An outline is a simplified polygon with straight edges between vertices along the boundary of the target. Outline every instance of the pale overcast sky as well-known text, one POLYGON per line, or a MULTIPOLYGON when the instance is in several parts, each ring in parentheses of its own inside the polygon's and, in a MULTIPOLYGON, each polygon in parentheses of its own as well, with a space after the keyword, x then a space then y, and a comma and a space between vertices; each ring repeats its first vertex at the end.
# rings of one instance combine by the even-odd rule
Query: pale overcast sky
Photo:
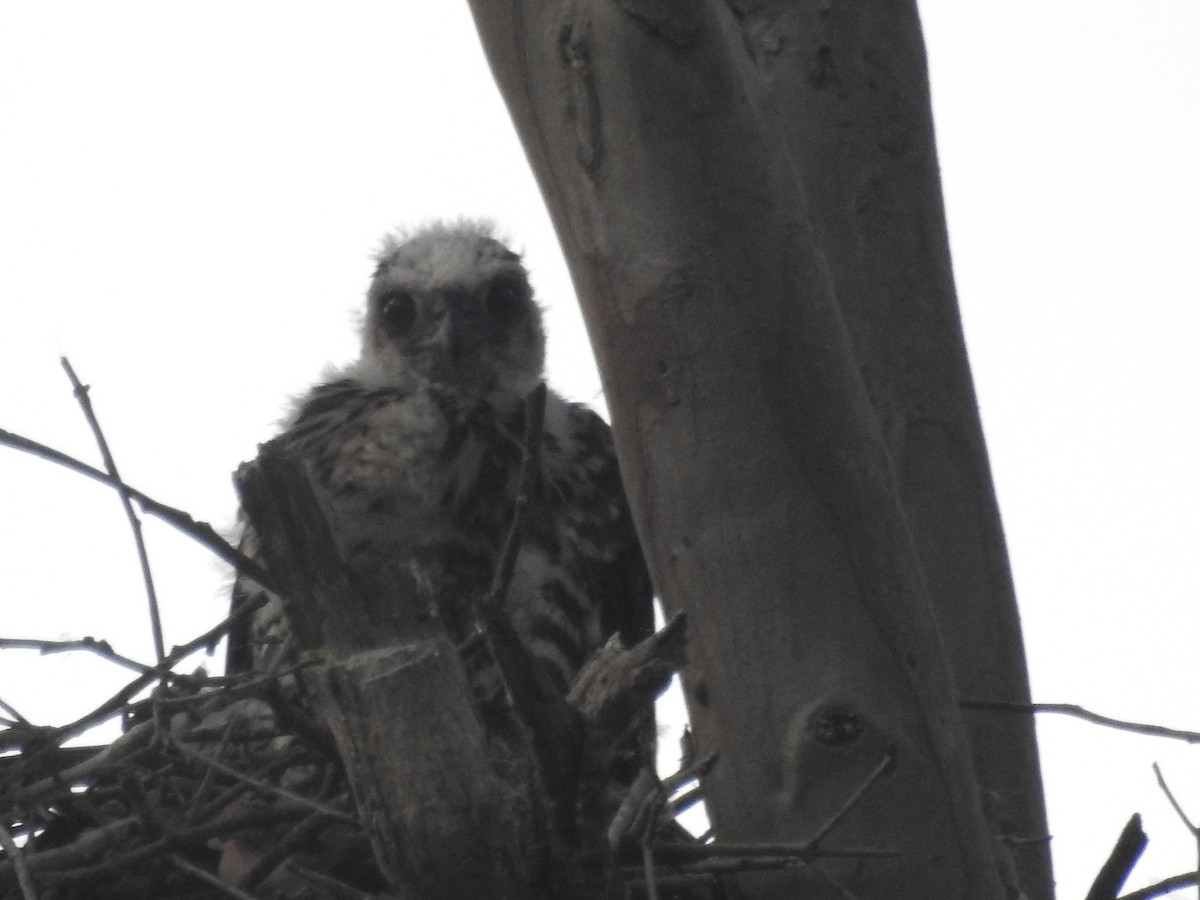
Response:
MULTIPOLYGON (((0 2, 0 426, 95 461, 91 438, 57 362, 66 353, 88 384, 124 477, 143 491, 222 527, 231 524, 235 505, 228 474, 270 434, 286 398, 356 351, 352 318, 370 273, 368 255, 388 227, 440 216, 494 216, 526 255, 540 299, 549 307, 550 381, 574 399, 597 401, 600 389, 554 236, 460 2, 282 3, 0 2)), ((961 306, 1020 598, 1036 699, 1083 704, 1112 715, 1198 729, 1194 656, 1200 625, 1200 428, 1200 253, 1200 63, 1200 5, 1192 0, 1014 0, 989 4, 923 0, 938 135, 961 306)), ((118 503, 110 491, 0 447, 0 590, 4 636, 103 636, 133 656, 152 656, 138 566, 118 503)), ((1061 898, 1081 897, 1129 814, 1142 811, 1152 841, 1132 887, 1194 867, 1195 846, 1157 790, 1149 764, 1157 759, 1193 818, 1200 819, 1197 749, 1049 717, 1039 722, 1061 898)), ((182 643, 224 616, 227 573, 197 546, 152 521, 147 529, 169 643, 182 643)), ((32 718, 55 722, 87 710, 124 681, 124 674, 91 659, 33 659, 0 654, 0 696, 32 718)))

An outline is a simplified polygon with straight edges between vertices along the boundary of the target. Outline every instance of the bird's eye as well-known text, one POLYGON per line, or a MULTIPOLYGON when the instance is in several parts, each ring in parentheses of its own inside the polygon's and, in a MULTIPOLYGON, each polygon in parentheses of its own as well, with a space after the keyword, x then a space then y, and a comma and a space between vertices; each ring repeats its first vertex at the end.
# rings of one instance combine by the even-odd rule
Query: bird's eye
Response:
POLYGON ((416 306, 413 297, 406 292, 398 291, 384 295, 380 303, 380 321, 390 334, 397 336, 407 333, 413 325, 416 319, 416 306))
POLYGON ((527 310, 528 302, 525 291, 521 285, 512 281, 500 280, 495 283, 489 288, 486 298, 486 306, 490 315, 494 320, 503 325, 514 324, 522 318, 527 310))

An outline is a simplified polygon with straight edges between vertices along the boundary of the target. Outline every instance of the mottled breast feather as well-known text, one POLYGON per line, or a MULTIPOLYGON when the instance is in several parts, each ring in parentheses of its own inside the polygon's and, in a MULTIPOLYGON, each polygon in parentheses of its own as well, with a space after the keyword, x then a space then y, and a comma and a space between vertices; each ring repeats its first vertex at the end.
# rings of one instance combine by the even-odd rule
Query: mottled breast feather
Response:
MULTIPOLYGON (((464 402, 448 389, 372 387, 352 377, 316 386, 300 403, 279 440, 306 462, 327 503, 335 531, 350 560, 395 559, 410 567, 455 639, 463 639, 473 625, 473 605, 487 589, 513 512, 522 452, 523 409, 520 403, 464 402)), ((615 631, 629 643, 648 635, 653 627, 650 585, 624 495, 608 426, 592 411, 549 392, 533 499, 525 511, 524 533, 506 604, 517 630, 565 691, 583 662, 615 631)), ((228 670, 271 669, 286 657, 286 625, 277 599, 271 596, 262 612, 230 639, 228 670)), ((264 590, 244 576, 234 586, 234 606, 264 590)), ((251 557, 258 556, 257 536, 246 527, 241 546, 251 557)))

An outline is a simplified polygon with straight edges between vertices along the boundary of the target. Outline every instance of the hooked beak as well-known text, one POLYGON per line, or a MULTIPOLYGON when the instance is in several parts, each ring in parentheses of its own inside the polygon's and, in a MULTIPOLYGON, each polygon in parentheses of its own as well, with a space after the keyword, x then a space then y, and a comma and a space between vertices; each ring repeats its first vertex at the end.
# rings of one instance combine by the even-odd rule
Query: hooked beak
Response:
POLYGON ((472 305, 472 298, 456 292, 447 294, 447 314, 443 327, 442 343, 444 348, 442 364, 446 376, 459 378, 478 356, 480 344, 479 324, 475 319, 475 311, 472 305))

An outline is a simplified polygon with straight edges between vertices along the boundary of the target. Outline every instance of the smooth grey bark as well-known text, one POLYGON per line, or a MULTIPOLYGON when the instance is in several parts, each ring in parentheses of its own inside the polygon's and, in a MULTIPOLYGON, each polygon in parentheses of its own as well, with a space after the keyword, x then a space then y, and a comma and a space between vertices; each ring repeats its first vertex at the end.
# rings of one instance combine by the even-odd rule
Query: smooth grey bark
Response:
MULTIPOLYGON (((1030 702, 1025 655, 1006 550, 958 313, 939 178, 923 39, 914 2, 829 3, 824 0, 732 0, 740 28, 767 89, 772 119, 784 134, 804 190, 859 366, 896 470, 905 511, 960 696, 1030 702)), ((975 766, 993 829, 1012 839, 1012 856, 1026 893, 1037 900, 1053 896, 1047 828, 1033 717, 971 713, 965 715, 975 766)))
MULTIPOLYGON (((669 610, 686 609, 692 623, 691 662, 683 674, 700 749, 722 754, 705 787, 717 836, 728 841, 804 840, 821 831, 885 758, 894 765, 837 824, 828 844, 895 847, 899 859, 820 864, 842 887, 867 898, 1004 897, 996 851, 983 816, 955 692, 917 548, 934 529, 909 531, 925 491, 902 498, 902 484, 923 485, 925 457, 911 464, 897 443, 944 445, 942 427, 919 433, 877 397, 883 382, 859 374, 864 330, 839 305, 841 291, 855 286, 835 271, 848 260, 826 249, 839 218, 823 219, 774 105, 779 99, 747 49, 746 21, 720 2, 578 0, 571 2, 471 0, 484 45, 545 196, 575 279, 604 380, 625 479, 659 592, 669 610)), ((838 896, 839 887, 802 871, 746 881, 760 896, 838 896)), ((918 286, 943 295, 950 268, 911 276, 918 286)), ((980 541, 1004 566, 997 524, 980 541)), ((956 371, 958 401, 971 396, 964 362, 956 371)), ((946 336, 963 354, 956 316, 946 336)))

